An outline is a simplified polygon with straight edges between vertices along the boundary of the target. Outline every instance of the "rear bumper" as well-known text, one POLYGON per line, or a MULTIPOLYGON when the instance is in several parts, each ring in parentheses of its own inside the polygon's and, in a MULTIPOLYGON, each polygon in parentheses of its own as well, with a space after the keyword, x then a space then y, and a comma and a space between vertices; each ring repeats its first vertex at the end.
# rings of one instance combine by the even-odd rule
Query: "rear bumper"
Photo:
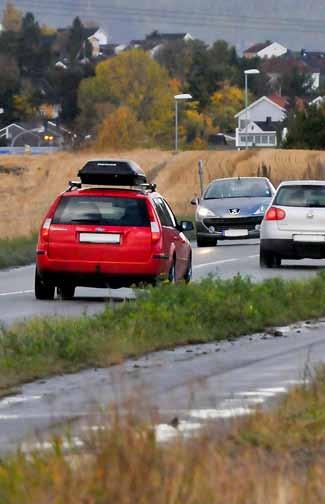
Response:
POLYGON ((79 261, 67 261, 51 260, 45 255, 41 255, 37 257, 37 268, 41 277, 48 282, 58 285, 66 283, 73 284, 76 286, 95 287, 110 287, 114 288, 127 287, 135 284, 144 283, 153 283, 160 275, 165 274, 169 271, 169 262, 168 258, 153 258, 145 263, 115 263, 101 262, 79 261))
POLYGON ((272 253, 281 257, 285 259, 301 259, 305 258, 316 259, 321 259, 325 258, 325 244, 319 243, 310 243, 296 242, 291 239, 261 239, 260 246, 263 251, 272 253))

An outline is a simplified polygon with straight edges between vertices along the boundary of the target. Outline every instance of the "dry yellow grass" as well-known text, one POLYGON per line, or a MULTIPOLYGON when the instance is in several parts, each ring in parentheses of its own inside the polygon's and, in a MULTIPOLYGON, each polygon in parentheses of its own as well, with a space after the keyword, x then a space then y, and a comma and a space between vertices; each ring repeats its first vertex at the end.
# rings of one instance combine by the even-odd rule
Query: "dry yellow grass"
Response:
POLYGON ((264 163, 271 168, 271 175, 272 181, 276 185, 283 180, 305 178, 308 174, 309 178, 318 176, 323 168, 325 177, 325 152, 294 150, 281 150, 261 149, 263 150, 235 151, 205 151, 185 152, 174 157, 165 169, 160 172, 155 180, 159 189, 166 197, 177 213, 181 215, 186 215, 192 212, 189 202, 194 195, 199 195, 200 191, 198 171, 198 162, 201 158, 204 162, 204 179, 205 185, 214 178, 240 175, 245 176, 256 175, 259 166, 264 163))
MULTIPOLYGON (((118 409, 110 411, 107 427, 94 431, 88 430, 84 438, 84 450, 64 452, 61 441, 57 436, 53 442, 53 449, 46 451, 36 451, 28 455, 21 453, 0 462, 0 501, 7 504, 31 503, 36 504, 151 504, 320 504, 325 502, 324 408, 325 394, 324 369, 311 386, 293 390, 273 412, 260 412, 248 418, 235 420, 224 429, 220 423, 214 428, 209 426, 186 441, 179 438, 165 445, 157 444, 151 425, 145 425, 137 413, 138 397, 124 405, 130 415, 122 415, 118 409)), ((148 418, 159 421, 155 414, 148 410, 148 418)))
POLYGON ((159 190, 165 195, 178 214, 185 215, 194 211, 188 202, 195 194, 199 194, 198 162, 201 158, 205 165, 205 183, 216 177, 239 175, 255 175, 259 166, 263 163, 271 167, 273 181, 277 183, 284 179, 310 177, 319 175, 325 167, 325 152, 311 151, 285 150, 223 151, 197 151, 185 152, 174 155, 170 152, 151 149, 153 150, 137 150, 129 152, 103 152, 61 153, 45 156, 3 156, 0 161, 0 237, 12 237, 29 234, 38 227, 43 214, 55 196, 66 188, 68 180, 75 177, 80 167, 90 158, 103 158, 116 157, 133 159, 141 165, 151 180, 157 182, 159 190), (24 169, 21 174, 5 173, 2 168, 13 168, 20 167, 24 169))

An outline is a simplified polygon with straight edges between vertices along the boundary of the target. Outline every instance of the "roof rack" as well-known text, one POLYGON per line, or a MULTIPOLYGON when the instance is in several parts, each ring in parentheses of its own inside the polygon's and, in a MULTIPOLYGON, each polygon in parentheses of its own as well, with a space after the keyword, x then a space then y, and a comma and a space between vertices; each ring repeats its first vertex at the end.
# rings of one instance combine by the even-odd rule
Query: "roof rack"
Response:
POLYGON ((71 192, 71 191, 83 188, 87 188, 114 189, 123 189, 127 188, 127 189, 139 191, 139 190, 143 191, 154 192, 156 191, 157 185, 152 183, 147 183, 136 185, 129 186, 123 185, 118 185, 120 186, 108 184, 104 185, 96 184, 84 184, 80 181, 69 180, 68 185, 67 192, 71 192))

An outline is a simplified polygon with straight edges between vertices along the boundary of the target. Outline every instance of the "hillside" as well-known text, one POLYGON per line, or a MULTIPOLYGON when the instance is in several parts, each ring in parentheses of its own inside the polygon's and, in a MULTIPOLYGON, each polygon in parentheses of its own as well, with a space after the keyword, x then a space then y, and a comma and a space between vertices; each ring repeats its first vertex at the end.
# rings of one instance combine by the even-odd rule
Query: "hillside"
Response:
POLYGON ((216 177, 239 175, 256 175, 258 167, 263 163, 271 167, 271 177, 275 185, 284 179, 297 178, 325 176, 325 152, 288 150, 260 150, 235 152, 197 151, 190 151, 174 155, 170 152, 155 150, 140 150, 124 153, 113 152, 97 153, 86 152, 80 153, 62 153, 45 156, 3 156, 0 160, 0 237, 11 237, 30 234, 34 230, 38 228, 43 214, 56 195, 67 187, 68 180, 75 178, 80 167, 90 158, 100 158, 119 157, 132 159, 139 163, 152 181, 157 182, 159 191, 166 196, 178 215, 190 215, 194 211, 189 202, 194 194, 199 194, 198 160, 203 159, 205 168, 205 183, 216 177))

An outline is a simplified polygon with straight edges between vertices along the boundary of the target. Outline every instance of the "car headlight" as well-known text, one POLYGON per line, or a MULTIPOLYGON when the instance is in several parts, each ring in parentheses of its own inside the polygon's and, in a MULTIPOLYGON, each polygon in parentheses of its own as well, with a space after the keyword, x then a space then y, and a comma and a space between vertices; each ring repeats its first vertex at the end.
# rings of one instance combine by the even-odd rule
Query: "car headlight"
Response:
POLYGON ((259 208, 258 206, 258 208, 254 213, 254 215, 259 215, 263 214, 263 216, 265 212, 267 207, 266 205, 262 204, 262 206, 261 204, 259 208))
POLYGON ((215 217, 215 216, 214 212, 207 208, 203 207, 199 207, 197 211, 197 215, 202 218, 207 217, 215 217))

